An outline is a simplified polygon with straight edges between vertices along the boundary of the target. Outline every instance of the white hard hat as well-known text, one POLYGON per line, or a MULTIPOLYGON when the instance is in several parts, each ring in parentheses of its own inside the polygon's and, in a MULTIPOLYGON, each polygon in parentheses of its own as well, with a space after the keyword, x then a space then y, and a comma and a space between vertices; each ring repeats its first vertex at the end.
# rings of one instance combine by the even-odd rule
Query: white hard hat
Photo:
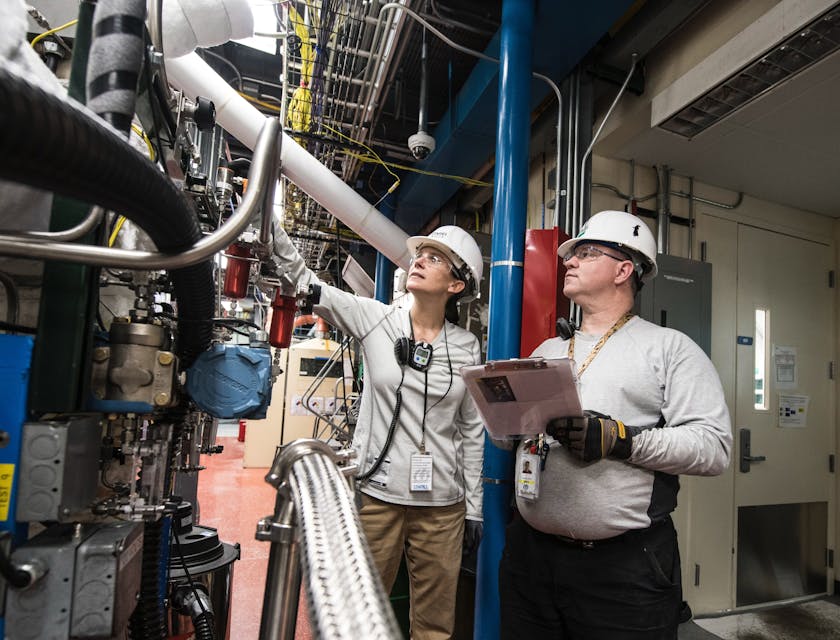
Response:
POLYGON ((407 248, 412 254, 416 254, 421 247, 430 246, 439 250, 447 256, 459 272, 466 284, 465 293, 459 298, 459 302, 467 302, 476 299, 480 296, 480 284, 483 272, 483 260, 481 252, 474 238, 466 231, 460 227, 451 225, 447 225, 437 228, 427 236, 413 236, 408 238, 406 242, 407 248))
POLYGON ((577 236, 562 243, 558 249, 558 255, 562 258, 574 249, 577 244, 588 241, 608 243, 614 245, 619 249, 624 248, 632 250, 634 257, 638 256, 644 259, 644 264, 637 264, 640 277, 644 280, 655 277, 658 269, 656 261, 657 251, 657 245, 654 236, 645 222, 636 216, 622 211, 602 211, 592 216, 583 226, 577 236))

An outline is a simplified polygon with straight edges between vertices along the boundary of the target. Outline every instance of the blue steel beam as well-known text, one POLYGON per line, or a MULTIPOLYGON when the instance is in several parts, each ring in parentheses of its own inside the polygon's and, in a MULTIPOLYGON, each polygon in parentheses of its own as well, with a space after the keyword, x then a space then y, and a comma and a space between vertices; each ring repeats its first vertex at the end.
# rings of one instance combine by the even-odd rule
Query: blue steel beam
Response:
MULTIPOLYGON (((530 106, 529 93, 532 59, 530 44, 534 26, 534 0, 504 0, 502 8, 501 49, 494 191, 494 231, 492 235, 489 310, 488 359, 504 359, 519 356, 525 231, 528 188, 528 159, 530 123, 530 106)), ((499 449, 486 439, 484 453, 484 538, 479 550, 474 637, 481 640, 494 640, 499 637, 499 610, 498 568, 504 544, 505 528, 509 514, 512 452, 499 449)))
MULTIPOLYGON (((498 111, 498 64, 480 60, 432 134, 436 141, 436 151, 417 167, 427 170, 454 175, 470 176, 493 154, 498 111)), ((559 84, 632 4, 632 0, 600 0, 596 2, 559 2, 555 0, 537 0, 531 41, 522 45, 530 48, 533 56, 532 70, 546 75, 559 84)), ((411 173, 404 177, 400 189, 394 194, 399 197, 395 222, 409 233, 414 233, 457 192, 461 185, 454 181, 411 173)), ((549 87, 540 80, 530 80, 524 90, 530 97, 529 108, 533 109, 548 95, 549 87)), ((491 41, 483 53, 499 58, 500 31, 491 41)))

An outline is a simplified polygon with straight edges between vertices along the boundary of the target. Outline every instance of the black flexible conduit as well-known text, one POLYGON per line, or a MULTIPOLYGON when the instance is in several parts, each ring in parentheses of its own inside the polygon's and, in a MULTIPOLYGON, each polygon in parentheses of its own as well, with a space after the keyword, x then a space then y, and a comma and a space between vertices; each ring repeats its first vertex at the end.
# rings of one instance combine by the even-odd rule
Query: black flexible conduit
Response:
POLYGON ((141 582, 137 605, 129 620, 129 637, 133 640, 165 640, 167 634, 162 599, 160 592, 161 552, 163 522, 159 520, 155 522, 146 522, 144 526, 144 536, 142 556, 141 582))
MULTIPOLYGON (((46 92, 0 67, 0 177, 92 203, 120 213, 139 225, 152 239, 160 251, 175 253, 187 249, 202 237, 192 202, 139 153, 93 117, 58 97, 46 92)), ((169 272, 178 302, 179 330, 177 350, 184 368, 189 367, 197 356, 209 347, 214 309, 213 270, 211 260, 201 263, 169 272)))
POLYGON ((134 113, 138 81, 143 59, 143 41, 146 0, 98 0, 93 19, 93 39, 89 53, 87 71, 87 106, 104 120, 127 137, 129 132, 134 113))

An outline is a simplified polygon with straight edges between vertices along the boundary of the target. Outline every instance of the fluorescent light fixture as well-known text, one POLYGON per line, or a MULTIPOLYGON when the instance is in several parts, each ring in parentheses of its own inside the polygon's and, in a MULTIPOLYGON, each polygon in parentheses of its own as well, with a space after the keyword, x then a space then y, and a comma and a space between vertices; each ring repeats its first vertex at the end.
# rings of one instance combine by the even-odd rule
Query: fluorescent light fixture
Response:
POLYGON ((790 78, 840 49, 840 4, 825 12, 737 71, 658 125, 665 130, 690 139, 790 78))
POLYGON ((373 281, 363 268, 352 256, 348 256, 342 270, 342 277, 358 296, 373 298, 375 290, 373 281))

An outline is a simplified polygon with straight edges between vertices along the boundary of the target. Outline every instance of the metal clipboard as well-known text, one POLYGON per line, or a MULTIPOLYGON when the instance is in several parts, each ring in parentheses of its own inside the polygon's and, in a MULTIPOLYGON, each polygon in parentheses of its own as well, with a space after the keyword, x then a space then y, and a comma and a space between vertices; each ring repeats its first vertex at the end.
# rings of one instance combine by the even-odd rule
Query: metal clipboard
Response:
POLYGON ((583 416, 574 361, 567 358, 551 359, 529 358, 490 361, 482 365, 470 365, 459 368, 467 389, 473 399, 489 433, 493 438, 504 439, 522 435, 543 433, 547 421, 554 417, 583 416))

